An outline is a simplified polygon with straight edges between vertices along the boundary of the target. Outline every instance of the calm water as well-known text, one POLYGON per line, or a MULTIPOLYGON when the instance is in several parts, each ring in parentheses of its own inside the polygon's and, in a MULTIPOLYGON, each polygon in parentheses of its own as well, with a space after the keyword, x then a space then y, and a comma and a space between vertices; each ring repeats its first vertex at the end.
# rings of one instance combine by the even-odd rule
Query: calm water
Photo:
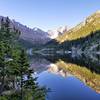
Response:
MULTIPOLYGON (((62 57, 65 59, 60 58, 48 57, 42 57, 34 56, 36 57, 32 57, 30 61, 31 67, 34 68, 35 72, 36 72, 36 76, 38 76, 38 81, 40 86, 45 86, 51 89, 51 92, 48 92, 46 99, 47 100, 100 100, 100 91, 98 91, 94 88, 87 84, 89 80, 84 80, 87 79, 85 75, 85 79, 82 79, 78 77, 78 76, 67 70, 64 70, 63 67, 68 66, 69 68, 69 64, 66 63, 69 62, 68 63, 72 61, 74 65, 76 62, 77 64, 78 65, 84 65, 82 64, 89 66, 91 64, 89 62, 89 65, 85 62, 86 63, 79 63, 82 61, 83 62, 84 60, 83 58, 80 62, 80 58, 79 60, 77 59, 75 60, 65 58, 67 57, 62 57), (59 63, 59 66, 58 65, 57 63, 59 63), (64 66, 65 62, 66 64, 64 66), (63 64, 62 63, 63 61, 63 64), (60 69, 59 67, 60 66, 60 69)), ((94 71, 99 78, 97 79, 100 79, 100 75, 99 73, 98 66, 96 66, 97 70, 93 68, 87 67, 86 66, 86 70, 92 72, 94 71)), ((98 80, 98 85, 97 89, 100 90, 100 80, 98 80)), ((78 66, 72 66, 77 68, 78 66)), ((92 66, 94 64, 93 62, 92 66)), ((96 85, 95 86, 96 88, 96 85)))

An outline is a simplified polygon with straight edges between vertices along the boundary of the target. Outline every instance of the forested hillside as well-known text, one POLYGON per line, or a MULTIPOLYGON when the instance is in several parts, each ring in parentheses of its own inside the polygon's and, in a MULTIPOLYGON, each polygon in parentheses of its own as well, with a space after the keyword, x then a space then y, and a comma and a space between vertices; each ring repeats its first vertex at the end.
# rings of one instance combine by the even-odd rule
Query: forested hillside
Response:
POLYGON ((63 42, 67 40, 74 40, 80 38, 85 37, 90 34, 90 33, 100 29, 100 11, 95 12, 93 15, 92 15, 87 18, 86 19, 85 21, 79 24, 75 27, 71 29, 67 32, 62 35, 63 36, 58 36, 58 38, 56 40, 59 42, 63 42))

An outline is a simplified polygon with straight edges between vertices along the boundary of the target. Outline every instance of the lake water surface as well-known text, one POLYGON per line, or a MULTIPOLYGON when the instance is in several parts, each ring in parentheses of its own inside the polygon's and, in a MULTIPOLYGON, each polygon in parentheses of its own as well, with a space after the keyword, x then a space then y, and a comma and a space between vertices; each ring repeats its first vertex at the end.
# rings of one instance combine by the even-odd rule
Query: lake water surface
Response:
MULTIPOLYGON (((38 81, 40 86, 46 86, 46 87, 51 89, 51 92, 48 92, 46 98, 46 100, 100 100, 100 74, 99 72, 100 66, 96 66, 97 69, 94 68, 89 65, 83 60, 77 59, 75 60, 71 59, 67 59, 67 57, 63 57, 64 59, 57 57, 43 57, 33 56, 30 61, 31 67, 34 68, 36 75, 37 77, 38 75, 38 81), (84 62, 85 63, 79 63, 82 62, 80 61, 84 62), (83 67, 84 64, 86 67, 83 67), (88 65, 90 67, 87 67, 88 65)), ((91 61, 92 66, 94 64, 95 66, 95 63, 92 63, 91 61)))

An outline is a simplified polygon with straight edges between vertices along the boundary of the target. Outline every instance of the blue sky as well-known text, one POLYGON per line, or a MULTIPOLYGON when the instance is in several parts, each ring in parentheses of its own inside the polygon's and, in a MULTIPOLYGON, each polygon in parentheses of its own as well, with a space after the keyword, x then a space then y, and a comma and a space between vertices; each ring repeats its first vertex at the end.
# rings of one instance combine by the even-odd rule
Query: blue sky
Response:
POLYGON ((46 31, 50 29, 53 29, 60 26, 64 26, 66 25, 70 27, 71 27, 77 24, 83 20, 88 16, 95 12, 95 11, 100 10, 100 0, 0 0, 0 15, 4 16, 8 16, 12 19, 14 19, 19 22, 32 28, 34 27, 38 27, 46 31))

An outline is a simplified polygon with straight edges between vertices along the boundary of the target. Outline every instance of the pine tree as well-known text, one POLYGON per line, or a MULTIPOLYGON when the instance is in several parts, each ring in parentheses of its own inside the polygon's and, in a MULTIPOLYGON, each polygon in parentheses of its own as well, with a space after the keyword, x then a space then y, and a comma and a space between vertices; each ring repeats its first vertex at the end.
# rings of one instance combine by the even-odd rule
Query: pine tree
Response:
POLYGON ((23 88, 24 82, 23 84, 24 78, 25 73, 26 74, 29 67, 29 63, 28 65, 27 60, 25 53, 24 49, 23 51, 22 49, 20 54, 18 63, 19 67, 19 71, 18 75, 20 78, 20 82, 21 96, 21 100, 23 100, 23 88))
POLYGON ((5 65, 4 52, 4 47, 2 42, 0 42, 0 77, 1 75, 0 80, 0 95, 1 95, 4 89, 5 81, 5 65))
POLYGON ((36 81, 37 79, 38 78, 34 77, 34 72, 30 67, 28 63, 27 57, 25 51, 23 50, 22 49, 20 54, 18 63, 19 67, 19 72, 18 77, 21 77, 19 79, 21 92, 19 93, 21 93, 20 98, 22 100, 32 100, 33 97, 35 100, 40 100, 41 97, 41 100, 44 100, 46 93, 47 89, 46 91, 46 88, 42 87, 40 87, 36 81), (25 99, 27 98, 32 98, 30 99, 25 99))

